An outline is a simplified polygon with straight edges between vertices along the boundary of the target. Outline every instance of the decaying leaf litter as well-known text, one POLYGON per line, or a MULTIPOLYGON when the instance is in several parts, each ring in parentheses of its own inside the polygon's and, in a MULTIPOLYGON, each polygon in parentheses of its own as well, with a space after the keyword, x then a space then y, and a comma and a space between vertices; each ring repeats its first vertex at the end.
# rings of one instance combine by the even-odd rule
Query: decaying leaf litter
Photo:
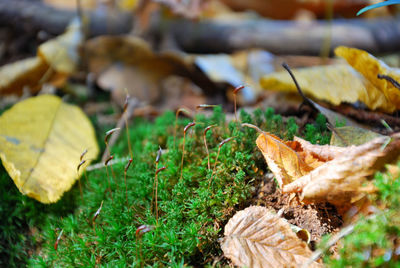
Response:
MULTIPOLYGON (((235 113, 229 116, 240 133, 249 127, 259 130, 258 138, 253 141, 255 154, 259 149, 259 163, 265 162, 252 182, 254 187, 253 196, 236 207, 237 214, 229 220, 224 220, 225 227, 220 226, 221 247, 225 262, 230 261, 235 265, 255 267, 282 266, 300 266, 307 261, 315 266, 322 266, 321 260, 313 262, 311 255, 322 235, 339 232, 349 222, 349 214, 355 207, 359 210, 377 190, 372 177, 386 165, 397 162, 400 148, 396 111, 400 104, 398 84, 400 70, 387 65, 362 49, 340 46, 335 49, 336 55, 346 60, 335 59, 324 65, 316 58, 276 56, 262 49, 243 50, 230 54, 199 55, 181 51, 155 50, 149 41, 133 35, 110 36, 106 35, 84 40, 85 22, 81 16, 81 21, 73 21, 65 33, 40 45, 37 56, 0 67, 0 95, 40 95, 20 102, 0 115, 0 154, 3 165, 21 192, 44 203, 57 202, 77 179, 82 197, 81 178, 90 162, 96 159, 98 151, 92 127, 82 112, 59 98, 42 94, 56 91, 61 95, 92 97, 99 89, 108 90, 113 106, 105 102, 103 107, 95 102, 87 102, 86 112, 99 118, 108 118, 114 130, 106 133, 106 157, 101 165, 107 170, 108 185, 103 195, 113 201, 115 166, 124 161, 127 157, 112 154, 114 143, 108 144, 109 133, 116 139, 131 121, 131 117, 157 115, 168 109, 189 111, 193 120, 191 127, 196 126, 197 114, 209 115, 205 103, 222 104, 235 113), (260 129, 256 120, 251 124, 236 115, 236 105, 260 107, 272 97, 279 101, 268 101, 288 115, 296 115, 300 130, 306 130, 307 124, 314 121, 316 112, 322 113, 328 120, 327 132, 331 132, 330 145, 313 144, 299 137, 284 138, 260 129), (279 70, 283 61, 306 68, 292 71, 302 90, 293 81, 288 72, 279 70), (367 120, 345 117, 366 109, 367 120), (294 108, 283 108, 286 102, 294 102, 294 108), (373 125, 368 124, 372 114, 377 116, 373 125), (110 116, 105 115, 112 106, 115 111, 110 116), (239 211, 246 204, 258 205, 239 211), (310 238, 305 242, 299 238, 300 234, 310 238), (134 100, 134 105, 127 110, 130 100, 134 100), (83 80, 82 71, 89 75, 83 80), (248 220, 250 225, 241 225, 248 220), (79 86, 85 79, 85 86, 79 86)), ((164 5, 175 13, 189 17, 210 16, 210 7, 199 5, 187 6, 166 0, 164 5)), ((216 169, 221 148, 236 137, 221 139, 213 156, 214 166, 208 164, 211 188, 218 173, 216 169)), ((137 244, 145 233, 151 233, 158 228, 158 198, 156 193, 154 212, 157 216, 155 225, 143 225, 136 230, 137 244)), ((140 6, 133 1, 120 2, 119 8, 129 10, 138 5, 138 10, 151 10, 151 5, 140 6)), ((57 232, 54 249, 57 251, 65 233, 63 229, 57 232)), ((129 165, 125 165, 124 203, 128 205, 128 192, 126 178, 129 165)), ((180 181, 184 170, 185 142, 183 137, 182 155, 180 169, 180 181)), ((145 11, 141 14, 140 23, 145 31, 148 18, 145 11)), ((91 220, 94 227, 96 217, 101 216, 104 199, 91 220)), ((158 173, 171 167, 164 166, 157 168, 161 152, 157 158, 155 188, 158 173)), ((135 161, 128 138, 130 163, 135 161)), ((212 12, 228 12, 217 4, 212 12)), ((102 263, 102 257, 96 257, 96 263, 102 263)), ((216 124, 205 127, 225 128, 216 124)), ((190 138, 196 136, 187 128, 190 138)), ((233 215, 235 211, 230 210, 226 215, 233 215)), ((206 131, 203 140, 207 146, 206 131)), ((141 248, 135 254, 142 255, 141 248)), ((208 163, 211 158, 207 149, 208 163)), ((285 124, 291 120, 284 117, 285 124)))

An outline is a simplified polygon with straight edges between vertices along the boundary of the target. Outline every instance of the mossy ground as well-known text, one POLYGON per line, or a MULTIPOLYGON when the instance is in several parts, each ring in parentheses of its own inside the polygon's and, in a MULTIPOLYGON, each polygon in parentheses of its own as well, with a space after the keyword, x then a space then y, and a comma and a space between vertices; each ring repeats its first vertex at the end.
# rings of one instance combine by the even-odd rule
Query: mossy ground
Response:
MULTIPOLYGON (((375 174, 375 185, 379 190, 376 194, 369 196, 372 206, 378 211, 371 216, 361 218, 356 224, 352 233, 344 237, 341 243, 342 247, 339 249, 338 256, 333 257, 329 254, 325 255, 324 262, 331 267, 400 267, 400 174, 394 175, 388 172, 384 173, 379 172, 375 174)), ((328 235, 321 244, 322 248, 326 240, 330 239, 328 235)), ((400 161, 398 165, 400 169, 400 161)))
MULTIPOLYGON (((135 266, 180 266, 184 264, 199 266, 218 263, 222 254, 218 242, 223 233, 223 226, 235 212, 247 206, 249 198, 254 194, 257 178, 267 169, 264 160, 255 145, 257 133, 254 129, 240 127, 236 122, 226 122, 221 108, 217 107, 211 117, 196 115, 196 125, 186 134, 183 173, 181 178, 181 167, 183 136, 183 128, 189 123, 190 119, 179 119, 176 138, 174 138, 175 116, 171 111, 156 119, 154 123, 139 119, 131 124, 129 138, 133 152, 133 162, 127 173, 128 203, 125 194, 124 169, 126 162, 115 163, 108 172, 104 168, 88 172, 87 179, 82 176, 83 196, 82 200, 77 185, 56 204, 46 206, 21 195, 3 170, 1 174, 1 202, 0 265, 17 266, 26 263, 30 266, 91 266, 95 265, 116 267, 135 266), (158 174, 158 224, 153 197, 156 166, 155 161, 159 145, 164 151, 157 167, 167 167, 158 174), (207 156, 203 141, 203 130, 210 125, 216 125, 206 136, 210 152, 211 170, 207 166, 207 156), (153 230, 137 237, 137 228, 142 225, 155 226, 153 230), (231 141, 223 145, 216 162, 218 146, 222 140, 231 137, 231 141), (93 225, 92 218, 103 200, 103 208, 93 225), (63 231, 57 250, 54 247, 58 234, 63 231)), ((257 109, 252 116, 242 111, 240 115, 241 122, 252 123, 285 139, 290 139, 300 134, 312 142, 323 144, 329 142, 329 133, 326 129, 324 116, 318 116, 314 124, 308 125, 300 132, 293 118, 284 123, 282 117, 268 108, 265 112, 257 109)), ((122 136, 119 143, 110 149, 116 160, 128 157, 127 138, 122 136)))

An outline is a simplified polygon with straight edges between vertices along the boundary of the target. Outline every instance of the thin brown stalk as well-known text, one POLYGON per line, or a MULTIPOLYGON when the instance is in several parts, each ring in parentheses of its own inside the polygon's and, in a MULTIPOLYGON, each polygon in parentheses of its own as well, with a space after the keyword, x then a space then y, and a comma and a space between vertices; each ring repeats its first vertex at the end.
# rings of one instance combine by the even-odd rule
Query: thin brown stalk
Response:
POLYGON ((61 230, 58 236, 54 245, 54 249, 57 251, 59 243, 59 242, 61 239, 63 232, 63 230, 61 230))
POLYGON ((206 139, 206 135, 208 131, 212 128, 216 126, 217 125, 211 125, 207 127, 206 127, 203 133, 203 139, 206 150, 207 155, 208 159, 208 170, 210 170, 211 169, 210 164, 210 159, 208 147, 206 139))
POLYGON ((82 155, 81 157, 81 162, 78 164, 77 169, 78 182, 80 191, 81 198, 83 201, 83 194, 82 189, 81 182, 79 174, 79 170, 82 165, 86 162, 86 160, 82 160, 82 155))
POLYGON ((158 173, 161 171, 166 169, 166 167, 164 166, 156 170, 155 177, 155 202, 156 218, 156 222, 158 226, 158 173))
POLYGON ((106 149, 105 154, 106 158, 105 159, 103 154, 103 157, 104 161, 106 161, 109 157, 111 154, 110 147, 108 141, 111 135, 115 132, 120 130, 120 128, 114 128, 106 132, 105 139, 104 137, 104 142, 106 146, 106 149))
POLYGON ((177 123, 179 114, 185 114, 190 117, 191 115, 191 113, 187 110, 184 108, 180 108, 176 111, 176 115, 174 127, 174 148, 176 145, 176 141, 177 127, 177 123))
POLYGON ((138 245, 139 243, 139 246, 136 251, 136 259, 138 259, 140 263, 141 268, 142 267, 145 265, 143 265, 142 246, 142 236, 146 233, 151 231, 154 230, 155 226, 151 225, 142 225, 138 227, 136 231, 136 240, 138 245), (139 259, 138 256, 138 250, 139 252, 139 259))
MULTIPOLYGON (((125 117, 121 117, 118 121, 116 127, 117 130, 122 129, 126 123, 125 118, 129 120, 133 114, 135 108, 139 106, 140 106, 140 102, 138 100, 134 99, 130 99, 126 108, 125 113, 125 117)), ((114 145, 118 138, 121 132, 115 131, 114 132, 109 135, 111 135, 108 140, 108 148, 110 148, 114 145)), ((104 162, 109 156, 109 151, 105 150, 103 154, 102 159, 101 161, 104 162)))
MULTIPOLYGON (((158 168, 158 164, 161 158, 162 154, 162 150, 160 146, 159 147, 159 151, 158 149, 157 154, 155 162, 155 169, 157 172, 158 168)), ((151 205, 151 211, 153 211, 153 201, 155 197, 156 180, 156 177, 153 182, 152 194, 151 205)))
POLYGON ((234 108, 235 118, 238 125, 239 120, 238 122, 237 111, 237 93, 245 87, 245 86, 242 85, 237 87, 233 90, 234 102, 234 108))
POLYGON ((109 174, 108 169, 108 164, 114 157, 111 155, 105 162, 104 164, 106 168, 107 177, 108 183, 108 187, 111 197, 111 198, 113 201, 111 188, 111 183, 109 174))
POLYGON ((130 141, 129 129, 128 120, 128 110, 127 110, 129 102, 129 95, 126 96, 126 97, 122 115, 124 119, 125 123, 126 134, 128 146, 129 154, 131 158, 132 160, 133 158, 133 154, 130 141))
POLYGON ((127 183, 126 176, 127 178, 127 171, 129 168, 133 160, 132 158, 130 159, 129 159, 127 164, 126 165, 124 169, 124 174, 125 188, 126 202, 127 207, 128 205, 128 198, 127 183))
POLYGON ((224 140, 219 144, 218 149, 217 155, 216 158, 214 165, 213 171, 211 177, 209 181, 209 186, 207 187, 210 187, 212 180, 216 170, 216 167, 220 152, 221 147, 225 144, 233 139, 233 137, 229 137, 231 138, 228 138, 224 140))
POLYGON ((181 172, 180 179, 182 179, 183 173, 183 164, 185 149, 185 141, 186 133, 191 127, 195 125, 195 124, 196 123, 193 122, 189 123, 189 124, 185 126, 184 130, 183 143, 182 151, 181 166, 181 172))
POLYGON ((101 210, 102 210, 103 202, 102 200, 100 206, 93 216, 92 220, 92 224, 93 228, 95 224, 95 221, 100 214, 101 210))

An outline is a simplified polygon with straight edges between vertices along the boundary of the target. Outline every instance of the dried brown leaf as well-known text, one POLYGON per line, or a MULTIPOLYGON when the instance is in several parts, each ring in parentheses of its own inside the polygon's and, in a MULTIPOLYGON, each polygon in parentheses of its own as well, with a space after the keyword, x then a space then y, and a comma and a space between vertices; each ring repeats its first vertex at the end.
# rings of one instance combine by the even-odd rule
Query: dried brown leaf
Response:
POLYGON ((341 147, 329 145, 316 145, 298 137, 294 137, 294 141, 299 143, 303 149, 304 150, 314 155, 318 156, 321 160, 325 161, 329 161, 333 159, 344 152, 348 151, 348 147, 344 148, 345 147, 341 147))
POLYGON ((192 65, 188 62, 184 56, 173 52, 165 52, 157 53, 153 52, 149 44, 139 38, 131 36, 102 36, 89 40, 86 44, 85 48, 88 56, 88 63, 90 71, 96 75, 98 84, 105 89, 110 89, 114 92, 112 94, 116 102, 123 105, 127 93, 132 97, 148 103, 153 103, 161 98, 162 94, 162 89, 161 85, 164 80, 174 75, 185 77, 191 77, 192 69, 192 65))
MULTIPOLYGON (((310 257, 312 253, 305 242, 301 241, 291 229, 290 225, 284 220, 264 207, 258 206, 252 206, 235 214, 229 221, 225 227, 224 238, 221 246, 225 256, 232 260, 233 264, 238 266, 255 267, 296 267, 301 265, 310 257)), ((322 267, 321 264, 315 262, 309 267, 322 267)))
POLYGON ((263 154, 270 169, 274 173, 279 185, 284 193, 290 193, 299 192, 303 201, 307 203, 329 202, 344 210, 351 204, 361 199, 367 193, 375 191, 373 184, 367 179, 377 171, 382 169, 384 165, 389 163, 398 158, 400 153, 400 132, 390 136, 380 136, 359 146, 352 145, 347 147, 342 147, 327 145, 315 145, 295 136, 294 141, 283 141, 269 133, 262 133, 257 139, 256 144, 263 154))
POLYGON ((324 163, 317 158, 303 150, 300 143, 296 141, 290 142, 286 142, 271 134, 267 133, 261 133, 255 142, 261 151, 269 167, 274 174, 280 187, 289 183, 307 174, 316 167, 324 163))
POLYGON ((0 95, 6 95, 11 94, 22 95, 24 87, 29 89, 31 93, 35 93, 39 91, 44 83, 49 83, 55 86, 60 86, 64 84, 69 75, 74 72, 79 60, 79 55, 78 48, 84 38, 80 30, 80 23, 74 20, 68 27, 65 33, 40 45, 38 49, 36 57, 21 60, 1 67, 0 70, 0 95))
MULTIPOLYGON (((336 154, 329 151, 332 147, 335 150, 340 147, 327 146, 324 150, 321 147, 321 153, 330 152, 327 154, 335 157, 332 160, 311 171, 310 173, 283 187, 283 192, 287 193, 300 192, 304 202, 329 202, 335 205, 340 206, 357 201, 364 196, 367 191, 371 191, 371 187, 363 184, 368 183, 367 178, 383 167, 383 165, 398 157, 400 150, 400 134, 398 133, 390 137, 383 136, 376 138, 369 142, 359 146, 355 146, 345 147, 343 153, 336 154)), ((312 149, 317 152, 317 145, 307 147, 312 149)))

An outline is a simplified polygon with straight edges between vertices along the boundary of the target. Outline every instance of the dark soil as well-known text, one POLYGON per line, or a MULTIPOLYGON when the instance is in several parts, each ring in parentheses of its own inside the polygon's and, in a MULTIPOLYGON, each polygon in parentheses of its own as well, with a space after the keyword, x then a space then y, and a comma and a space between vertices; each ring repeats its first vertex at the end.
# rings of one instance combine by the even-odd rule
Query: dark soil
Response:
POLYGON ((343 224, 343 220, 334 206, 328 203, 313 204, 311 205, 302 204, 297 195, 293 194, 282 194, 277 186, 272 174, 268 172, 261 181, 257 190, 257 193, 251 205, 261 205, 273 209, 277 212, 283 208, 282 218, 283 216, 288 222, 301 228, 309 231, 311 235, 311 245, 318 243, 323 235, 337 232, 343 224))

